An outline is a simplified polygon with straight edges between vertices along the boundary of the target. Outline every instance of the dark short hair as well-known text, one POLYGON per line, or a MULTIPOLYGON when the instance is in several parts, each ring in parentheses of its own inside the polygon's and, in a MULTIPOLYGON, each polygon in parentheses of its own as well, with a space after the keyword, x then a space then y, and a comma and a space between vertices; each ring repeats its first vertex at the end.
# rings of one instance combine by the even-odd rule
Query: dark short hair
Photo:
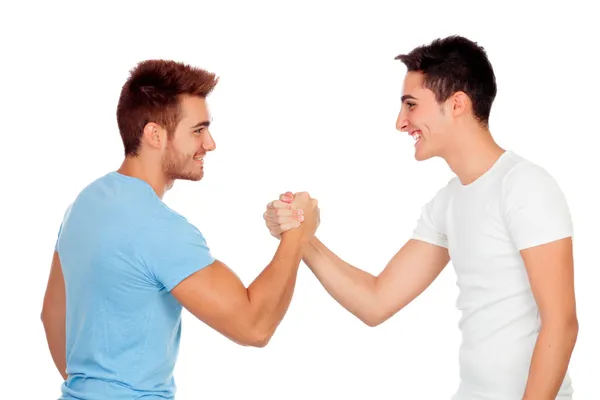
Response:
POLYGON ((154 122, 165 128, 172 136, 180 117, 179 112, 180 96, 185 95, 191 95, 206 98, 212 91, 219 80, 213 73, 178 62, 166 60, 147 60, 140 63, 130 71, 130 75, 122 88, 117 109, 117 120, 126 155, 137 155, 145 125, 150 122, 154 122))
POLYGON ((495 75, 491 64, 484 49, 475 42, 460 36, 455 35, 444 38, 437 39, 427 45, 420 46, 414 49, 410 53, 398 55, 395 59, 403 62, 409 71, 418 71, 424 74, 424 86, 434 92, 437 101, 441 103, 458 91, 462 91, 468 95, 473 105, 473 112, 476 119, 481 123, 488 125, 491 108, 497 92, 495 75))

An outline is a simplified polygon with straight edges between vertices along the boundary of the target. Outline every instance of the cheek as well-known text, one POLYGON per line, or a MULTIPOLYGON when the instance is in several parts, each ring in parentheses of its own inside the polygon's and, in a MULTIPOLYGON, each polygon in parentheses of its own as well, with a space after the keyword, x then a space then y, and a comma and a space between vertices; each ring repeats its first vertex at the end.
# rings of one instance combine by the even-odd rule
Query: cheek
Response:
POLYGON ((170 150, 172 154, 181 154, 186 152, 185 149, 189 149, 190 146, 187 142, 186 144, 186 140, 182 140, 182 137, 177 139, 170 142, 170 150))
POLYGON ((440 112, 432 112, 425 116, 421 119, 421 123, 425 126, 428 131, 434 135, 444 130, 444 128, 447 124, 447 117, 440 112))

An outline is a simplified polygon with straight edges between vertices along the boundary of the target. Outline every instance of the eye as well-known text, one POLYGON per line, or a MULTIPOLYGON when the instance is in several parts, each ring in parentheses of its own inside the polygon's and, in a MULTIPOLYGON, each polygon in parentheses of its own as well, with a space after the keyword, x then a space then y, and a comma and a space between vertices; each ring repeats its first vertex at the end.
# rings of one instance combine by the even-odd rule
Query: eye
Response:
POLYGON ((206 128, 207 127, 200 127, 193 131, 194 133, 199 135, 203 133, 206 128))
POLYGON ((407 103, 409 109, 411 109, 415 107, 416 105, 416 103, 412 102, 406 102, 406 105, 407 103))

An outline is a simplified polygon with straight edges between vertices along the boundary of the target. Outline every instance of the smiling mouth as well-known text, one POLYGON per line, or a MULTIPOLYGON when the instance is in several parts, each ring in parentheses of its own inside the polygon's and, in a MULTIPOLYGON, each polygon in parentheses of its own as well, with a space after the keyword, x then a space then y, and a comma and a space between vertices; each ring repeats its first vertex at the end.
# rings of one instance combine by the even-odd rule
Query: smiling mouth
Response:
POLYGON ((422 132, 420 130, 417 130, 410 132, 410 136, 412 136, 415 141, 415 145, 419 142, 422 136, 422 132))

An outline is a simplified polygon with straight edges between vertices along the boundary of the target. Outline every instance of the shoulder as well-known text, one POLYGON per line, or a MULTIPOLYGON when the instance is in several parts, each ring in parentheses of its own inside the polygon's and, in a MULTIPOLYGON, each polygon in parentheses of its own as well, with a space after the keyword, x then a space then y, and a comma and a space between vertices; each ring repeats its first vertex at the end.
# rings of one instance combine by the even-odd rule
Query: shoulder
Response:
POLYGON ((428 222, 431 225, 435 227, 438 232, 445 232, 445 217, 450 204, 450 202, 456 191, 460 182, 457 177, 453 177, 443 186, 437 190, 427 203, 422 206, 421 213, 421 219, 428 222))
POLYGON ((164 203, 161 203, 156 206, 152 219, 152 228, 159 236, 166 237, 179 236, 183 235, 202 236, 202 234, 197 226, 186 217, 178 212, 172 209, 164 203))
POLYGON ((528 217, 536 215, 540 218, 547 218, 550 214, 555 216, 558 214, 565 215, 569 214, 568 206, 566 197, 557 180, 551 175, 547 169, 535 163, 521 157, 507 172, 504 177, 502 182, 501 203, 505 214, 523 215, 528 217))
POLYGON ((523 158, 520 156, 508 170, 505 175, 502 182, 502 192, 504 197, 514 195, 523 195, 532 194, 532 192, 549 192, 561 191, 557 182, 547 169, 538 164, 523 158))
POLYGON ((436 191, 433 197, 430 201, 431 207, 436 209, 445 210, 448 205, 450 200, 459 186, 460 186, 460 182, 458 177, 453 177, 443 186, 436 191))

